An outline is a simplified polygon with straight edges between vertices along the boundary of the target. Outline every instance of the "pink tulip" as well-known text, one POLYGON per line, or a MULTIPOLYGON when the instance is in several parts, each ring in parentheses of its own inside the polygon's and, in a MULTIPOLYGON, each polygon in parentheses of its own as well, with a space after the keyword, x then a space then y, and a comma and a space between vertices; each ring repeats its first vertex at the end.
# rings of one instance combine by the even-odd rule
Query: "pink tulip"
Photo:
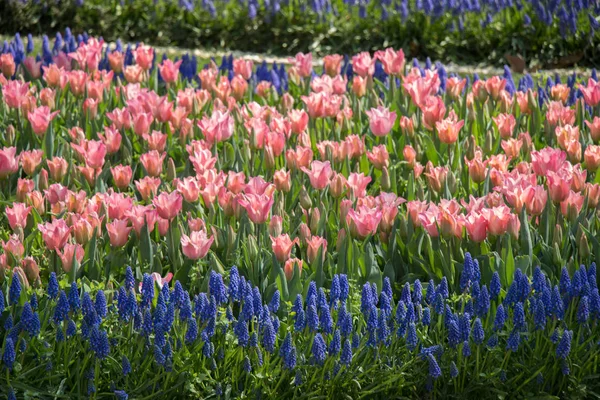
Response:
POLYGON ((349 209, 346 219, 353 235, 361 239, 363 239, 370 235, 374 235, 376 232, 382 217, 382 212, 378 209, 369 208, 365 206, 360 206, 356 212, 354 209, 349 209))
POLYGON ((507 231, 511 236, 514 240, 518 240, 520 229, 521 223, 518 215, 516 214, 510 214, 510 216, 507 227, 507 231))
POLYGON ((507 139, 512 136, 516 125, 516 121, 515 117, 511 114, 500 114, 497 116, 492 118, 497 127, 500 134, 503 139, 507 139))
POLYGON ((32 110, 27 116, 27 117, 31 124, 33 130, 35 134, 39 136, 43 136, 47 130, 49 125, 55 116, 59 114, 59 111, 51 112, 49 107, 45 106, 41 106, 32 110))
POLYGON ((295 258, 290 258, 292 259, 289 259, 285 262, 284 271, 286 278, 288 281, 292 280, 294 274, 294 270, 297 266, 299 273, 300 276, 302 272, 303 262, 303 261, 299 259, 295 258))
POLYGON ((352 91, 356 96, 357 98, 361 98, 365 96, 367 91, 367 89, 368 79, 362 77, 358 75, 353 76, 352 87, 352 91))
POLYGON ((281 263, 283 263, 290 258, 291 252, 294 245, 298 243, 298 238, 291 240, 288 234, 284 234, 276 237, 271 236, 272 245, 272 249, 275 256, 277 260, 281 263))
POLYGON ((323 67, 326 74, 332 77, 339 75, 341 71, 342 62, 345 58, 341 55, 337 54, 327 55, 323 58, 323 67))
POLYGON ((234 129, 234 120, 228 111, 222 112, 217 110, 212 113, 211 118, 203 117, 202 120, 198 122, 198 126, 211 147, 215 143, 221 142, 227 140, 232 136, 234 129))
POLYGON ((464 120, 458 121, 457 117, 453 110, 449 114, 447 118, 440 121, 436 122, 436 127, 440 141, 440 142, 448 144, 452 144, 456 142, 458 138, 459 132, 464 124, 464 120))
POLYGON ((7 242, 1 241, 0 242, 5 253, 11 255, 19 262, 22 258, 24 254, 25 250, 24 246, 18 235, 12 234, 7 242))
POLYGON ((111 189, 103 198, 103 200, 106 205, 108 213, 108 218, 113 219, 123 219, 127 210, 131 209, 133 203, 133 199, 125 194, 115 192, 111 189))
POLYGON ((549 147, 546 147, 539 151, 531 151, 531 162, 533 170, 538 176, 546 176, 548 172, 557 172, 565 162, 567 156, 566 153, 560 150, 549 147))
POLYGON ((29 84, 18 80, 9 80, 7 84, 2 85, 2 93, 5 104, 10 108, 16 109, 21 107, 22 104, 26 102, 29 94, 29 84))
POLYGON ((521 139, 517 139, 511 138, 507 140, 504 140, 501 142, 501 146, 508 158, 516 158, 519 156, 521 148, 523 144, 523 140, 521 139))
POLYGON ((204 258, 210 249, 211 246, 214 241, 214 236, 209 238, 208 238, 205 230, 191 232, 189 236, 182 234, 181 239, 182 251, 187 258, 194 260, 204 258))
POLYGON ((370 183, 372 178, 370 176, 366 176, 362 173, 359 174, 355 173, 351 173, 346 182, 349 190, 348 194, 353 198, 362 198, 366 196, 366 186, 370 183))
POLYGON ((273 179, 274 184, 276 189, 282 192, 286 193, 290 191, 291 187, 291 176, 290 171, 286 171, 285 169, 280 169, 282 170, 275 171, 273 179))
POLYGON ((0 54, 0 70, 4 76, 5 77, 7 78, 11 78, 15 73, 16 69, 16 65, 13 57, 11 53, 0 54))
POLYGON ((108 59, 110 67, 113 72, 117 74, 121 73, 123 70, 125 56, 126 55, 121 52, 115 50, 107 54, 108 59))
POLYGON ((274 215, 271 219, 269 223, 268 230, 270 236, 273 237, 277 237, 281 235, 282 235, 283 225, 283 220, 281 216, 274 215))
POLYGON ((373 108, 370 110, 365 112, 369 118, 369 125, 372 133, 376 136, 381 137, 386 135, 390 132, 393 127, 397 117, 396 112, 391 112, 386 108, 382 106, 377 107, 379 108, 373 108))
POLYGON ((329 161, 322 162, 317 160, 313 160, 311 164, 311 168, 310 170, 305 167, 302 167, 301 170, 306 173, 309 177, 311 184, 315 189, 320 190, 324 189, 330 183, 330 179, 332 175, 333 171, 331 165, 329 161))
POLYGON ((584 203, 585 197, 581 193, 577 193, 572 191, 570 191, 567 196, 560 204, 561 212, 563 216, 568 217, 570 213, 574 213, 576 215, 580 213, 584 203))
POLYGON ((131 181, 132 177, 132 170, 130 166, 117 165, 117 166, 111 168, 111 173, 116 187, 124 191, 129 185, 131 181))
POLYGON ((4 147, 0 152, 0 179, 4 179, 10 175, 18 171, 19 165, 19 159, 16 155, 16 147, 4 147))
POLYGON ((312 53, 305 54, 301 53, 297 53, 294 60, 293 60, 299 76, 303 78, 310 76, 312 73, 313 68, 312 67, 312 53))
POLYGON ((148 200, 152 197, 156 195, 159 186, 160 186, 161 182, 160 178, 156 178, 149 176, 147 176, 135 182, 136 187, 141 196, 143 200, 148 200))
POLYGON ((45 243, 48 250, 58 250, 62 249, 65 245, 71 234, 71 230, 63 219, 55 219, 54 221, 43 224, 38 224, 38 228, 42 234, 42 237, 45 243))
POLYGON ((447 176, 448 172, 448 168, 444 166, 433 167, 433 165, 430 160, 426 167, 427 172, 424 173, 427 178, 429 187, 436 193, 440 193, 442 190, 446 181, 447 176))
POLYGON ((546 118, 551 130, 558 125, 562 126, 567 124, 572 125, 575 123, 575 109, 568 107, 564 106, 561 102, 552 101, 548 103, 548 108, 546 114, 546 118))
POLYGON ((180 60, 175 63, 169 59, 166 59, 158 66, 161 76, 165 83, 169 84, 177 81, 179 73, 179 69, 183 61, 184 60, 180 60))
POLYGON ((593 140, 596 142, 600 139, 600 117, 594 117, 592 122, 585 120, 585 123, 588 127, 590 131, 590 134, 593 140))
POLYGON ((600 146, 594 145, 589 145, 586 149, 584 155, 584 160, 586 165, 586 169, 592 172, 596 171, 600 165, 600 146))
POLYGON ((457 77, 449 77, 446 82, 446 93, 450 94, 451 98, 456 99, 460 98, 466 85, 466 79, 461 79, 457 77))
POLYGON ((167 220, 171 220, 178 215, 182 208, 183 197, 179 192, 175 191, 169 193, 163 192, 154 198, 152 202, 155 207, 157 212, 160 217, 167 220))
POLYGON ((41 150, 36 149, 29 151, 24 151, 20 154, 19 158, 24 171, 28 175, 33 175, 36 169, 41 162, 43 157, 43 151, 41 150))
POLYGON ((470 239, 476 242, 481 242, 486 239, 488 222, 486 218, 480 213, 476 211, 472 211, 465 217, 465 226, 470 239))
POLYGON ((306 240, 307 248, 307 258, 308 262, 312 264, 316 260, 318 253, 321 248, 322 252, 322 257, 323 261, 325 258, 327 247, 327 241, 323 238, 315 235, 310 238, 306 240))
POLYGON ((579 85, 579 88, 582 94, 587 105, 591 107, 596 107, 600 102, 600 83, 595 81, 590 78, 587 86, 579 85))
POLYGON ((141 112, 136 115, 132 117, 132 123, 133 129, 136 134, 141 137, 149 132, 151 123, 153 122, 153 115, 150 113, 141 112))
POLYGON ((446 108, 442 99, 438 97, 434 96, 430 96, 425 100, 424 104, 420 107, 422 112, 422 120, 423 126, 427 129, 431 131, 435 128, 437 122, 442 120, 446 112, 446 108))
POLYGON ((181 180, 177 180, 176 187, 177 185, 177 191, 182 194, 185 200, 190 203, 196 202, 198 200, 200 193, 200 185, 195 177, 187 177, 181 180))
POLYGON ((253 63, 251 60, 235 59, 233 61, 233 68, 234 74, 242 77, 243 79, 247 80, 251 79, 253 67, 253 63))
POLYGON ((57 254, 58 254, 60 258, 62 263, 62 267, 65 273, 70 273, 73 267, 73 261, 76 260, 79 265, 82 261, 85 254, 85 250, 81 244, 73 244, 67 243, 64 247, 62 252, 57 250, 57 254))
POLYGON ((249 218, 253 223, 260 224, 266 222, 270 213, 274 200, 272 196, 263 194, 264 195, 250 194, 244 194, 238 201, 239 205, 245 209, 249 218))
POLYGON ((293 133, 298 134, 304 132, 307 126, 309 121, 309 117, 307 113, 303 110, 299 110, 293 109, 288 113, 288 117, 291 123, 291 129, 293 133))
POLYGON ((405 56, 403 50, 401 49, 397 51, 392 48, 388 48, 384 51, 377 51, 375 54, 375 59, 379 60, 382 63, 384 71, 389 75, 398 76, 402 75, 404 71, 405 60, 405 56))
POLYGON ((153 47, 147 46, 142 43, 136 47, 136 48, 133 52, 134 57, 135 61, 143 70, 148 71, 152 66, 154 58, 154 52, 153 47))
POLYGON ((98 135, 102 141, 105 145, 108 154, 113 154, 119 151, 121 144, 122 136, 114 125, 110 127, 104 126, 104 134, 98 132, 98 135))
POLYGON ((19 228, 23 229, 27 224, 27 219, 32 207, 30 206, 26 206, 24 203, 14 202, 11 207, 7 206, 5 210, 6 215, 10 226, 13 231, 19 228))
POLYGON ((385 145, 380 145, 373 147, 371 152, 367 152, 367 157, 372 164, 375 168, 380 170, 384 167, 389 167, 389 154, 385 145))
POLYGON ((39 79, 41 76, 42 72, 41 67, 43 63, 42 61, 36 61, 35 57, 31 57, 27 57, 23 62, 23 65, 33 80, 34 79, 39 79))
POLYGON ((566 178, 561 174, 551 171, 546 174, 547 180, 547 184, 550 197, 555 204, 557 204, 567 199, 569 195, 570 190, 570 180, 566 178))
POLYGON ((600 199, 600 184, 597 184, 587 183, 584 191, 586 196, 587 196, 588 202, 588 208, 593 209, 597 207, 599 203, 600 199))
POLYGON ((505 89, 506 83, 506 79, 501 78, 497 76, 492 76, 494 77, 488 78, 485 82, 485 89, 492 99, 496 100, 499 98, 501 91, 505 89))
POLYGON ((163 162, 166 156, 166 153, 162 153, 162 154, 155 150, 152 150, 146 153, 145 153, 140 156, 140 161, 149 176, 153 177, 157 177, 161 174, 163 167, 163 162))
POLYGON ((55 157, 51 160, 47 160, 46 162, 50 173, 50 177, 56 182, 60 182, 67 173, 68 166, 68 162, 63 158, 59 157, 55 157))
POLYGON ((490 234, 498 236, 503 235, 507 231, 511 213, 509 208, 505 205, 501 205, 495 207, 489 208, 485 208, 481 210, 481 214, 486 218, 488 225, 488 229, 490 234))
POLYGON ((353 72, 361 77, 373 76, 375 71, 375 61, 377 60, 371 58, 371 55, 367 52, 362 52, 357 54, 352 57, 352 66, 353 72))
POLYGON ((116 219, 109 223, 106 224, 106 228, 108 233, 111 246, 116 247, 120 247, 124 246, 127 242, 129 238, 130 231, 132 230, 132 227, 128 226, 129 221, 126 219, 116 219))

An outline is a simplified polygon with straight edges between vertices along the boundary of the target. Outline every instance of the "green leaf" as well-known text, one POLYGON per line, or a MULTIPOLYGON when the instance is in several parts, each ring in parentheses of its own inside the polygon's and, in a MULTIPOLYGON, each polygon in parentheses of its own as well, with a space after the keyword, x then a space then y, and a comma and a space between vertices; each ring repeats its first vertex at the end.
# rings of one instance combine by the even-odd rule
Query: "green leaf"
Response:
POLYGON ((438 165, 439 159, 438 153, 437 152, 436 147, 432 139, 428 134, 421 135, 421 139, 422 137, 424 143, 422 144, 426 155, 428 160, 432 162, 434 165, 438 165))

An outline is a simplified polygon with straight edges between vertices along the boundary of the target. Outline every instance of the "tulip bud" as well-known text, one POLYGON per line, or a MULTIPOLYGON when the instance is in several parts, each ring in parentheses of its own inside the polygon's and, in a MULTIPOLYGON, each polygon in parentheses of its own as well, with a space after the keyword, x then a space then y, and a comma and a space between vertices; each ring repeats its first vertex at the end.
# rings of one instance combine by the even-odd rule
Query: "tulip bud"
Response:
POLYGON ((425 198, 424 190, 422 185, 418 185, 417 189, 416 198, 420 200, 424 200, 425 198))
POLYGON ((329 188, 329 193, 335 198, 339 198, 343 195, 345 188, 345 181, 346 181, 342 174, 338 173, 336 173, 331 181, 329 188))
POLYGON ((100 219, 100 220, 104 219, 108 219, 108 207, 106 202, 102 202, 99 208, 98 212, 98 216, 100 219))
POLYGON ((453 172, 451 171, 449 171, 447 175, 446 183, 451 194, 453 194, 456 192, 457 188, 457 181, 455 176, 453 172))
POLYGON ((111 304, 113 301, 114 285, 112 281, 113 280, 109 280, 106 285, 106 296, 107 304, 111 304))
POLYGON ((380 231, 379 234, 380 241, 383 243, 388 244, 389 240, 389 234, 388 232, 380 231))
POLYGON ((38 183, 38 188, 40 191, 44 191, 48 189, 48 173, 46 169, 42 168, 40 171, 38 183))
POLYGON ((228 225, 227 242, 227 248, 230 249, 234 249, 235 244, 237 236, 236 232, 233 228, 232 225, 228 225))
POLYGON ((169 158, 167 165, 167 174, 166 178, 168 182, 172 182, 177 176, 176 168, 174 162, 172 158, 169 158))
POLYGON ((345 240, 346 236, 346 232, 344 228, 343 228, 339 230, 336 243, 336 249, 338 253, 340 252, 341 248, 342 245, 345 240))
POLYGON ((245 163, 248 164, 252 157, 252 151, 250 146, 250 142, 248 140, 244 140, 244 144, 242 154, 243 157, 242 157, 245 163))
POLYGON ((521 223, 518 215, 512 213, 508 221, 507 230, 511 236, 514 240, 518 240, 519 236, 520 228, 521 223))
POLYGON ((583 228, 581 223, 579 223, 577 228, 575 237, 577 242, 579 242, 580 241, 582 236, 586 236, 584 234, 583 228))
POLYGON ((534 96, 534 94, 532 90, 530 88, 527 92, 527 96, 529 109, 533 109, 531 110, 538 108, 538 104, 534 96))
POLYGON ((318 228, 321 216, 320 209, 315 207, 311 210, 310 215, 310 226, 311 232, 316 233, 318 233, 318 228))
POLYGON ((278 215, 273 215, 269 223, 269 235, 275 237, 280 236, 282 233, 282 217, 278 215))
POLYGON ((39 278, 40 271, 38 266, 35 260, 31 257, 27 257, 22 260, 22 265, 26 276, 28 281, 36 284, 40 283, 40 276, 39 278))
POLYGON ((282 107, 284 112, 287 112, 293 108, 294 102, 294 98, 288 93, 286 93, 282 96, 281 101, 282 107))
POLYGON ((556 223, 553 238, 553 244, 562 247, 562 242, 563 238, 562 229, 560 225, 556 223))
POLYGON ((466 153, 465 155, 468 160, 472 160, 475 156, 475 151, 477 147, 476 139, 475 139, 474 135, 471 135, 467 141, 466 153))
POLYGON ((382 190, 387 191, 391 190, 391 182, 388 169, 387 167, 383 167, 382 169, 381 182, 381 186, 382 190))
POLYGON ((307 224, 303 222, 300 224, 299 231, 299 237, 302 244, 306 244, 306 242, 311 236, 311 231, 307 224))
POLYGON ((483 151, 485 154, 489 154, 492 152, 494 141, 493 134, 491 130, 488 130, 486 134, 483 147, 483 151))
POLYGON ((121 146, 121 158, 123 165, 131 165, 132 163, 132 158, 131 153, 128 148, 127 146, 121 146))
POLYGON ((558 244, 555 243, 552 249, 552 255, 553 261, 555 264, 556 265, 561 265, 562 263, 562 259, 560 249, 558 245, 558 244))
POLYGON ((302 187, 299 197, 301 206, 305 209, 309 209, 312 208, 312 202, 310 197, 308 193, 305 188, 306 187, 302 187))
POLYGON ((276 199, 274 202, 272 214, 273 212, 273 215, 285 215, 285 196, 281 195, 277 196, 276 195, 276 199))
POLYGON ((216 228, 215 226, 211 226, 211 228, 214 240, 212 246, 214 249, 221 250, 224 248, 225 241, 224 234, 223 230, 221 229, 216 228))
POLYGON ((590 255, 590 251, 589 244, 587 239, 587 235, 582 235, 578 243, 579 243, 579 253, 581 258, 583 259, 587 259, 590 255))
POLYGON ((13 144, 16 137, 16 133, 15 128, 11 123, 6 129, 6 135, 7 145, 9 145, 13 144))
POLYGON ((273 151, 271 147, 272 146, 266 146, 264 150, 264 154, 265 166, 267 170, 271 170, 274 169, 275 165, 275 159, 273 151))
POLYGON ((399 218, 399 222, 398 229, 400 235, 402 239, 407 239, 408 237, 408 223, 407 216, 402 214, 399 218))
POLYGON ((247 246, 250 260, 254 262, 257 258, 258 254, 258 247, 256 239, 257 238, 253 235, 249 235, 247 239, 248 241, 247 246))
POLYGON ((346 220, 347 215, 349 211, 352 207, 352 201, 348 199, 343 199, 340 204, 340 220, 342 224, 344 224, 346 220))
POLYGON ((24 271, 21 267, 14 267, 12 273, 13 271, 13 279, 19 279, 21 283, 21 285, 25 288, 29 288, 29 282, 26 275, 24 271))

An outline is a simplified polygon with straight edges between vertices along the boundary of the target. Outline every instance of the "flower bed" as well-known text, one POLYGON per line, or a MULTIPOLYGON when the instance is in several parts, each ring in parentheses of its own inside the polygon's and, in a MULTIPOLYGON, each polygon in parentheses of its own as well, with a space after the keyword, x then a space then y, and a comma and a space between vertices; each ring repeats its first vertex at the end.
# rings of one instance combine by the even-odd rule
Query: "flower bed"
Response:
POLYGON ((100 40, 66 33, 35 57, 18 35, 0 58, 0 130, 0 194, 6 217, 0 226, 4 253, 0 254, 1 322, 4 391, 11 387, 22 393, 110 396, 121 390, 138 397, 170 393, 204 397, 220 389, 224 395, 310 396, 324 389, 329 394, 422 396, 426 389, 440 396, 514 393, 592 396, 596 344, 593 338, 599 306, 594 262, 599 258, 598 219, 600 148, 600 85, 595 77, 570 76, 565 83, 551 78, 536 84, 528 74, 515 83, 510 73, 488 78, 449 76, 442 65, 405 65, 404 52, 391 49, 345 59, 337 54, 325 56, 322 75, 313 70, 312 55, 298 54, 290 67, 227 58, 200 68, 193 56, 171 61, 143 45, 106 48, 100 40), (494 326, 500 303, 512 324, 494 326), (344 346, 356 334, 351 365, 344 346), (135 374, 120 375, 124 354, 135 374), (576 363, 568 357, 570 346, 577 349, 576 363))

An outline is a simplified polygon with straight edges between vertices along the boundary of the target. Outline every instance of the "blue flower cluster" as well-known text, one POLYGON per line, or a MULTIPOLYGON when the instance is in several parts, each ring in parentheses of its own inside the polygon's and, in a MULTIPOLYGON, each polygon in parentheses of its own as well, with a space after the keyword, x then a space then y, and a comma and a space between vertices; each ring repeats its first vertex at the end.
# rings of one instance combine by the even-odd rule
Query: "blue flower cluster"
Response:
MULTIPOLYGON (((62 290, 53 273, 45 294, 38 300, 34 294, 23 303, 17 275, 12 280, 6 297, 0 289, 0 335, 2 365, 15 380, 20 378, 14 367, 17 360, 39 360, 38 342, 50 347, 49 340, 55 340, 55 350, 65 342, 73 345, 84 344, 81 353, 100 365, 108 365, 117 360, 120 376, 111 376, 109 381, 126 384, 125 377, 149 367, 157 373, 182 374, 188 360, 200 360, 208 372, 228 367, 232 351, 239 366, 239 374, 251 374, 267 365, 281 365, 281 374, 289 374, 295 385, 302 385, 305 377, 314 370, 323 370, 329 379, 346 374, 351 378, 360 368, 356 358, 384 366, 391 361, 385 357, 365 358, 372 354, 389 354, 404 363, 419 363, 427 373, 423 386, 432 391, 440 381, 451 381, 470 371, 466 360, 499 351, 504 360, 500 371, 492 364, 486 372, 495 373, 500 381, 512 379, 509 357, 529 352, 539 344, 550 354, 552 363, 533 366, 541 375, 551 376, 554 362, 563 374, 570 374, 573 367, 569 362, 573 352, 588 352, 597 346, 593 337, 600 315, 600 304, 595 265, 577 268, 572 275, 564 268, 559 282, 554 285, 539 267, 535 269, 530 280, 521 270, 516 270, 511 284, 503 290, 498 272, 486 283, 482 281, 478 262, 467 253, 460 281, 460 293, 450 293, 445 277, 437 284, 432 280, 424 285, 418 280, 394 291, 388 279, 384 279, 381 287, 366 282, 356 294, 345 275, 333 275, 329 292, 310 281, 305 296, 299 294, 291 305, 281 303, 277 290, 267 299, 232 266, 227 283, 219 273, 210 271, 208 292, 191 295, 178 281, 171 287, 154 281, 150 275, 144 275, 138 292, 132 269, 127 268, 125 282, 109 297, 101 289, 93 295, 73 283, 62 290), (145 350, 141 353, 133 351, 139 346, 145 350)), ((97 391, 112 389, 118 398, 127 398, 127 392, 109 387, 90 370, 87 390, 97 391)), ((51 370, 62 362, 56 350, 45 358, 51 370)))
MULTIPOLYGON (((42 62, 42 67, 53 63, 55 58, 61 51, 67 53, 76 51, 80 43, 87 43, 89 36, 85 33, 76 36, 67 28, 64 35, 57 33, 52 44, 47 36, 43 35, 42 54, 35 55, 36 60, 42 62)), ((563 79, 557 74, 554 78, 548 77, 546 82, 535 82, 532 76, 527 74, 515 82, 509 68, 505 65, 503 77, 507 82, 505 90, 512 94, 517 91, 526 92, 531 89, 536 94, 540 106, 550 98, 551 89, 557 84, 561 84, 563 79)), ((288 90, 289 84, 287 71, 284 65, 275 63, 269 66, 264 60, 256 69, 249 81, 253 84, 263 81, 270 82, 274 89, 280 94, 288 90)), ((25 45, 20 35, 16 34, 13 40, 9 42, 5 41, 0 49, 0 53, 11 53, 17 65, 21 64, 27 55, 32 55, 34 45, 30 34, 25 45)), ((200 66, 195 55, 185 54, 181 56, 180 75, 187 81, 194 82, 201 88, 201 83, 198 77, 199 69, 208 68, 208 64, 200 66)), ((128 43, 125 47, 121 41, 117 40, 113 48, 106 47, 99 65, 100 70, 111 70, 107 55, 111 52, 116 51, 124 53, 124 66, 134 64, 133 50, 135 47, 128 43)), ((457 75, 453 73, 449 74, 440 62, 432 63, 428 57, 423 66, 414 58, 412 66, 420 69, 424 77, 426 70, 436 70, 440 78, 440 90, 444 92, 447 79, 457 75)), ((566 105, 571 107, 582 97, 576 73, 568 76, 565 83, 570 90, 566 105)), ((391 80, 384 70, 381 62, 376 61, 374 78, 387 85, 393 84, 400 85, 400 80, 391 80)), ((233 79, 233 56, 223 56, 219 66, 220 71, 228 75, 229 79, 233 79)), ((348 85, 352 82, 353 72, 351 59, 345 56, 341 71, 348 79, 348 85)), ((463 90, 468 92, 470 83, 480 80, 479 75, 475 74, 471 77, 467 76, 467 84, 463 90)), ((166 53, 159 57, 155 52, 152 69, 163 60, 167 58, 166 53)), ((594 68, 590 77, 597 81, 598 77, 594 68)), ((317 76, 317 72, 313 71, 313 77, 317 76)), ((561 27, 567 26, 561 23, 561 27)))

